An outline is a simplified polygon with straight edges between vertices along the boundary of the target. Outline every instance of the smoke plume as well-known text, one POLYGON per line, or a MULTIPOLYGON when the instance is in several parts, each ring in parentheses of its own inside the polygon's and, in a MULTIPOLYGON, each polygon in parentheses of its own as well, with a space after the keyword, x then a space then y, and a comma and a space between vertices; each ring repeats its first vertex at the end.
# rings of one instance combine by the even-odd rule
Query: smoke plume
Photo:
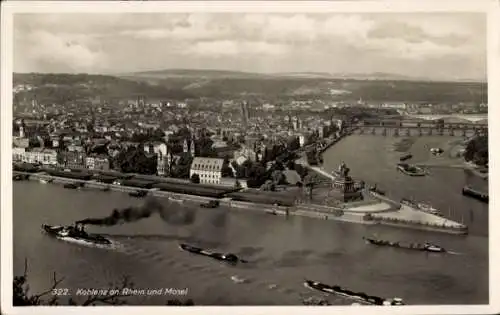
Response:
POLYGON ((131 222, 135 222, 145 218, 148 218, 157 212, 162 220, 170 224, 179 225, 188 225, 194 223, 196 216, 196 210, 191 208, 172 204, 170 203, 166 206, 161 203, 155 198, 148 198, 142 206, 136 207, 129 207, 122 209, 114 209, 110 216, 102 218, 89 218, 75 222, 81 224, 85 224, 107 226, 112 226, 131 222))

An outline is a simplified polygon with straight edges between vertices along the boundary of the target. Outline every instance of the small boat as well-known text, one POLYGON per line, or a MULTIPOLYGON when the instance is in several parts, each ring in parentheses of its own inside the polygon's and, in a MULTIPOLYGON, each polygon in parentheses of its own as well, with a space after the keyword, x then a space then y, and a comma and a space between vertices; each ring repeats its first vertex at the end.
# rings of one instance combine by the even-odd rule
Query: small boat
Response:
POLYGON ((400 156, 400 161, 402 162, 412 158, 413 157, 412 154, 407 154, 405 155, 401 157, 400 156))
POLYGON ((63 187, 67 189, 77 189, 81 186, 71 183, 67 183, 66 185, 65 183, 63 187))
POLYGON ((442 217, 443 217, 443 214, 437 209, 428 204, 424 203, 418 203, 417 205, 417 209, 427 213, 442 217))
POLYGON ((397 165, 397 169, 403 173, 409 176, 425 176, 426 174, 425 170, 419 167, 414 165, 410 165, 406 163, 398 163, 397 165))
POLYGON ((403 244, 399 242, 393 242, 371 238, 363 237, 363 238, 368 244, 372 244, 374 245, 392 247, 396 248, 413 250, 430 252, 445 253, 446 251, 445 249, 437 245, 432 244, 428 243, 421 244, 415 243, 403 244))
POLYGON ((13 181, 19 181, 26 180, 27 178, 27 176, 22 174, 17 174, 13 176, 13 181))
POLYGON ((51 182, 51 180, 40 179, 39 182, 42 184, 46 184, 51 182))
POLYGON ((42 227, 43 230, 50 235, 59 239, 70 242, 87 244, 108 245, 112 244, 111 241, 105 238, 100 235, 94 234, 90 234, 84 231, 83 225, 67 226, 54 226, 43 224, 42 227))
POLYGON ((412 208, 418 209, 418 207, 419 207, 417 203, 407 198, 402 198, 400 202, 401 204, 406 205, 412 208))
POLYGON ((239 276, 231 276, 231 280, 235 283, 245 283, 246 281, 246 279, 238 277, 239 276))
POLYGON ((373 193, 384 196, 386 193, 385 191, 378 189, 376 185, 372 186, 369 189, 370 192, 373 193))
POLYGON ((206 208, 215 208, 219 207, 220 204, 218 200, 210 200, 209 202, 200 204, 201 207, 206 208))
POLYGON ((144 190, 136 190, 138 191, 129 192, 129 196, 140 198, 145 197, 148 193, 148 191, 144 190))
POLYGON ((186 244, 180 244, 179 246, 181 250, 187 251, 191 253, 205 256, 213 258, 217 260, 227 262, 232 264, 241 263, 247 263, 247 261, 239 258, 234 254, 230 253, 225 254, 214 252, 207 251, 201 248, 193 246, 186 244))
POLYGON ((462 194, 473 198, 486 203, 489 203, 489 197, 488 193, 484 193, 474 189, 468 186, 464 186, 462 190, 462 194))
POLYGON ((371 296, 361 292, 354 292, 340 287, 336 285, 332 286, 328 285, 315 281, 309 280, 305 280, 304 285, 306 287, 324 292, 330 294, 334 294, 352 299, 353 300, 362 302, 374 305, 382 305, 386 306, 393 305, 404 305, 403 300, 396 297, 391 299, 387 299, 375 296, 371 296))
POLYGON ((443 153, 445 151, 441 148, 431 148, 430 151, 433 155, 438 155, 443 153))

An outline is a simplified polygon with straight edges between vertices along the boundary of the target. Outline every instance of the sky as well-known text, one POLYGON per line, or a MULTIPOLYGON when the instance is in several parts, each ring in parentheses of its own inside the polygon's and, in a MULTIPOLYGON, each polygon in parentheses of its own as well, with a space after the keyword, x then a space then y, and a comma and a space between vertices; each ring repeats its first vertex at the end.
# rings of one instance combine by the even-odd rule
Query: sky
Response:
POLYGON ((14 19, 14 72, 94 73, 124 73, 151 70, 176 69, 211 69, 266 73, 295 72, 325 72, 337 74, 368 74, 380 72, 420 78, 443 80, 486 80, 486 16, 481 13, 444 13, 314 14, 279 14, 199 13, 188 14, 170 13, 124 13, 110 14, 82 13, 38 14, 15 14, 14 19))

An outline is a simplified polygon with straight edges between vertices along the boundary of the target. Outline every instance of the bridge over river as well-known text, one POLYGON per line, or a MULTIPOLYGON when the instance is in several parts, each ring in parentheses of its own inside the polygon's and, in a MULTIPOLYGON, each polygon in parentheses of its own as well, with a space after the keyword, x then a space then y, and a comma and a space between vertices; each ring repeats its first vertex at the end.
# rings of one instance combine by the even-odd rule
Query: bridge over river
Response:
POLYGON ((452 123, 426 122, 383 120, 366 120, 368 121, 363 121, 356 125, 355 134, 366 134, 388 136, 388 135, 397 136, 416 136, 437 135, 441 135, 463 137, 468 137, 480 135, 487 135, 488 131, 488 125, 484 123, 452 123))

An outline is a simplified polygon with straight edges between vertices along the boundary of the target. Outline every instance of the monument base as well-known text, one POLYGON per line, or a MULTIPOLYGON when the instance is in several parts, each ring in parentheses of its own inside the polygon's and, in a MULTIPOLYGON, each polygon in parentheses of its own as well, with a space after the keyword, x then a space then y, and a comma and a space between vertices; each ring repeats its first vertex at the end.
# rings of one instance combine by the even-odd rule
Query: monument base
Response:
POLYGON ((361 191, 348 192, 344 192, 332 190, 328 194, 327 199, 325 203, 328 205, 334 205, 339 203, 339 202, 343 203, 347 202, 358 201, 364 200, 364 197, 361 191))

